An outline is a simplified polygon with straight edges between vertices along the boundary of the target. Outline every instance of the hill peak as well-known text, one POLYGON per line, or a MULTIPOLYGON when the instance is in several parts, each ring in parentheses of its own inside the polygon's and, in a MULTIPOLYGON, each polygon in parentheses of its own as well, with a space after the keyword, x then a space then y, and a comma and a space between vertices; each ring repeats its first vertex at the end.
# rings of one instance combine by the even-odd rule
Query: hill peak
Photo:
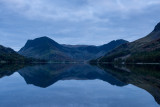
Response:
POLYGON ((46 36, 41 36, 43 37, 39 37, 32 40, 30 41, 42 41, 40 40, 45 41, 55 41, 50 38, 46 36))
MULTIPOLYGON (((112 43, 121 44, 128 43, 128 41, 123 39, 116 39, 118 40, 114 40, 106 44, 114 44, 112 43)), ((105 43, 104 45, 106 45, 105 43)))
POLYGON ((50 47, 57 49, 57 48, 61 48, 62 46, 50 38, 46 36, 41 37, 37 38, 36 38, 32 40, 28 40, 24 47, 20 49, 20 51, 19 52, 25 49, 33 49, 31 48, 42 50, 40 49, 45 49, 43 50, 47 49, 52 48, 50 47))
POLYGON ((158 32, 156 31, 160 31, 160 22, 155 26, 154 31, 158 32))
POLYGON ((32 43, 30 42, 40 44, 42 43, 43 44, 48 43, 57 44, 59 44, 50 38, 46 36, 44 36, 42 37, 36 38, 32 40, 28 40, 27 43, 32 43))
POLYGON ((42 36, 42 37, 35 38, 38 39, 50 39, 50 38, 46 36, 42 36))

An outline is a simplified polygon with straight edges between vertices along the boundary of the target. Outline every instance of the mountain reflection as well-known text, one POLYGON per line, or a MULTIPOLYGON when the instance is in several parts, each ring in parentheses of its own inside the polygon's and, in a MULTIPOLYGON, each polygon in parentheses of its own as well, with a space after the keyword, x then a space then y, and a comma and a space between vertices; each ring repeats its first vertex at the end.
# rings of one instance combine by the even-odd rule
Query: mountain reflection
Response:
POLYGON ((0 64, 0 78, 7 76, 10 76, 11 75, 18 70, 23 68, 27 65, 21 64, 0 64))
POLYGON ((113 85, 122 86, 126 85, 126 84, 122 82, 108 73, 96 67, 90 65, 82 64, 75 65, 65 64, 50 64, 46 65, 40 65, 28 67, 24 68, 19 71, 18 71, 20 75, 24 78, 27 84, 33 84, 33 85, 45 88, 48 87, 53 84, 60 80, 72 80, 70 79, 79 80, 88 80, 99 79, 107 82, 113 85))
POLYGON ((113 85, 115 85, 121 87, 131 84, 138 87, 143 89, 150 93, 155 99, 158 104, 160 104, 160 66, 158 65, 107 65, 96 65, 96 66, 85 64, 48 64, 44 65, 37 65, 33 66, 33 65, 28 66, 22 65, 0 65, 0 78, 4 77, 5 76, 9 76, 13 74, 13 73, 17 71, 25 80, 27 84, 32 84, 38 87, 46 88, 54 84, 60 80, 92 80, 97 79, 102 80, 113 85))

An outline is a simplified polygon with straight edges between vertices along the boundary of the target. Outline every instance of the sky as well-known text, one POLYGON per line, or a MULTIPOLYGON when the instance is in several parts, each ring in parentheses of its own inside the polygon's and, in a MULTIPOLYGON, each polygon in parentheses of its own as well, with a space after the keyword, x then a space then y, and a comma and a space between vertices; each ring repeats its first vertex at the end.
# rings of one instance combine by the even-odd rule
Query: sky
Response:
POLYGON ((10 47, 17 51, 22 47, 23 47, 28 39, 32 39, 44 36, 47 36, 51 38, 61 44, 70 44, 74 45, 77 44, 96 45, 100 45, 105 44, 113 40, 124 39, 129 41, 133 41, 137 39, 145 36, 153 30, 155 25, 160 21, 160 14, 159 16, 160 8, 160 0, 0 0, 0 44, 5 46, 10 47))

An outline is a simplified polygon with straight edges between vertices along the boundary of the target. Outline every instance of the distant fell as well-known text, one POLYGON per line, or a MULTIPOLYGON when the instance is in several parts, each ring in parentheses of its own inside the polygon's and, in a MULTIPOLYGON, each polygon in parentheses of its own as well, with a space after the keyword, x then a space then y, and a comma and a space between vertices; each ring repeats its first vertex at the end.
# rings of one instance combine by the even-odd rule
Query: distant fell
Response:
POLYGON ((119 40, 113 41, 107 44, 101 46, 85 45, 67 45, 63 44, 63 45, 58 43, 51 39, 47 37, 41 37, 32 40, 28 40, 24 47, 20 49, 18 53, 25 56, 30 57, 42 59, 53 61, 80 61, 89 60, 93 58, 97 58, 104 55, 106 53, 110 51, 120 45, 124 43, 125 43, 129 42, 121 39, 122 40, 119 40))

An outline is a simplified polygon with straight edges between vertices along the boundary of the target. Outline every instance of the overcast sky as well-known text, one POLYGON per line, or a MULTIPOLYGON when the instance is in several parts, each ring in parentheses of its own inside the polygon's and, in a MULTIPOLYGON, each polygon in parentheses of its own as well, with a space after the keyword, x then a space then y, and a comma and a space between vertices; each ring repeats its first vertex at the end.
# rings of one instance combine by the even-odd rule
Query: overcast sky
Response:
POLYGON ((154 27, 160 20, 160 0, 0 0, 0 44, 18 50, 25 44, 28 39, 32 39, 43 36, 47 36, 62 44, 82 44, 101 45, 107 43, 112 40, 120 39, 124 39, 130 41, 132 41, 147 35, 148 33, 152 31, 154 27))

